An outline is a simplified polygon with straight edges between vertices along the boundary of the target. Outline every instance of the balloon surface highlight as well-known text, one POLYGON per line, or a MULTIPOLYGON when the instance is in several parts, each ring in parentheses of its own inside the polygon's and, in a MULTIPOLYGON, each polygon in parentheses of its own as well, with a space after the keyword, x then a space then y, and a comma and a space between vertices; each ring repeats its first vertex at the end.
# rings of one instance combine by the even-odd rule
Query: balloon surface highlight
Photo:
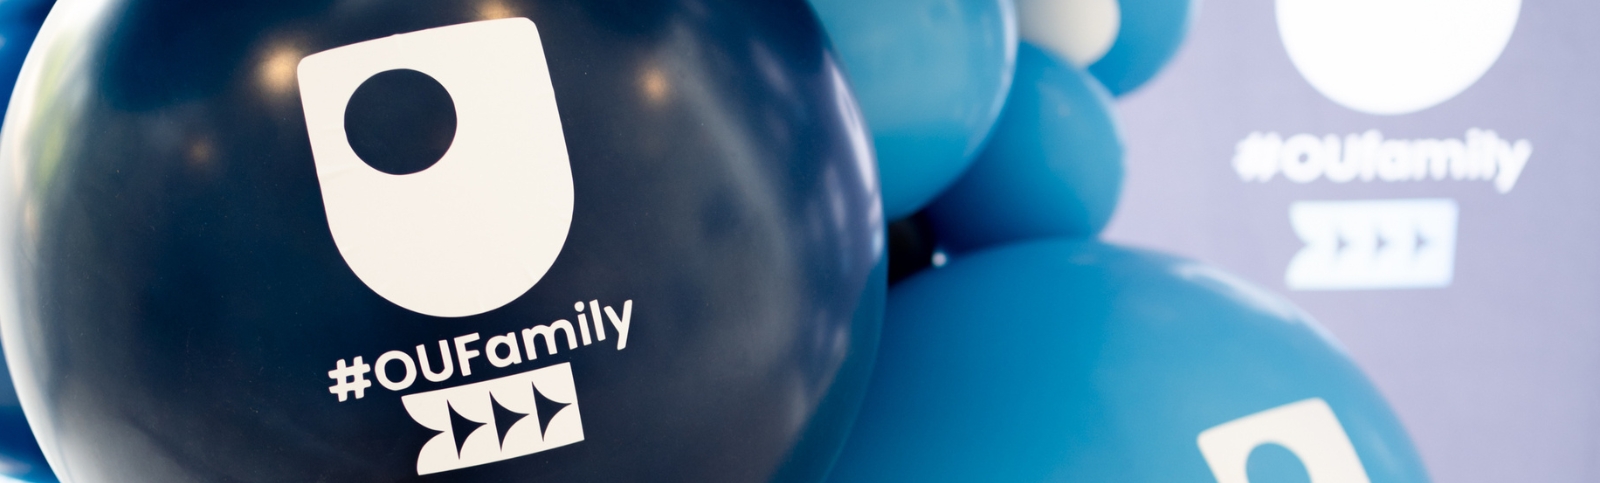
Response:
POLYGON ((917 212, 961 174, 981 147, 997 119, 1011 83, 1017 48, 1016 16, 1010 0, 811 0, 843 62, 872 132, 883 189, 884 209, 889 221, 917 212))
POLYGON ((51 14, 22 73, 0 147, 0 323, 20 396, 59 474, 74 482, 177 481, 818 481, 831 463, 858 406, 876 345, 886 287, 884 225, 869 134, 821 26, 805 2, 537 0, 394 2, 259 1, 171 2, 68 2, 51 14))
POLYGON ((1159 254, 1086 241, 1046 240, 1011 245, 958 257, 944 267, 914 276, 891 289, 881 345, 866 403, 829 481, 837 483, 889 481, 980 481, 1003 482, 1074 481, 1269 483, 1251 476, 1288 475, 1302 466, 1315 482, 1425 483, 1427 476, 1407 436, 1385 401, 1334 340, 1298 309, 1213 267, 1159 254))
POLYGON ((1004 113, 987 147, 965 174, 927 210, 942 244, 958 252, 1001 243, 1040 237, 1093 237, 1108 223, 1119 198, 1123 174, 1123 148, 1110 99, 1098 82, 1085 72, 1025 42, 1019 52, 1017 80, 1004 113))
MULTIPOLYGON (((3 358, 0 358, 0 480, 9 479, 22 482, 57 482, 27 421, 3 358)), ((8 99, 29 48, 46 16, 53 5, 53 1, 14 0, 0 2, 0 67, 0 85, 8 99)))

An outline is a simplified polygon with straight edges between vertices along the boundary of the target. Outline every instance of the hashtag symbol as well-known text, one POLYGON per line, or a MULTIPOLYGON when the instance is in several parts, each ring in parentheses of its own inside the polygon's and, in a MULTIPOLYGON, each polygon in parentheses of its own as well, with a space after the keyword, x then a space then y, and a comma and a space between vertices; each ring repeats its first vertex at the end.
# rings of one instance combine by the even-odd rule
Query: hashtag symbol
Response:
POLYGON ((338 360, 335 368, 327 373, 329 377, 337 382, 329 388, 329 392, 337 395, 340 402, 346 401, 350 393, 354 391, 356 399, 364 398, 364 390, 372 384, 363 376, 370 372, 370 366, 364 363, 362 357, 353 358, 354 364, 347 367, 345 359, 338 360))

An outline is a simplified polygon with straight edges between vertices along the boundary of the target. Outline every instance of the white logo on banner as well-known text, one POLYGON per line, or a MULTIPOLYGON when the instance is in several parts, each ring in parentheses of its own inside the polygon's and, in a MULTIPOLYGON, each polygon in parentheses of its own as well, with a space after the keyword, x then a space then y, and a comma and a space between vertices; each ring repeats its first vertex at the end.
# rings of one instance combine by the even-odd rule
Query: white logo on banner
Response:
POLYGON ((1306 246, 1291 260, 1286 273, 1286 282, 1292 290, 1338 290, 1448 287, 1452 281, 1457 229, 1458 207, 1453 199, 1404 199, 1399 200, 1329 201, 1303 201, 1293 203, 1290 208, 1291 226, 1306 246))
POLYGON ((1512 36, 1520 10, 1521 0, 1276 0, 1276 17, 1283 44, 1294 66, 1314 88, 1333 101, 1354 110, 1372 114, 1393 115, 1417 112, 1448 100, 1470 87, 1495 63, 1512 36))
POLYGON ((464 317, 499 308, 521 296, 545 275, 564 246, 574 210, 574 186, 556 102, 537 28, 526 17, 462 24, 387 37, 327 50, 302 59, 298 71, 303 107, 330 230, 343 259, 366 285, 389 301, 415 312, 438 317, 464 317), (377 74, 398 69, 416 70, 437 80, 453 99, 459 123, 453 142, 437 164, 417 173, 394 176, 369 167, 349 145, 344 124, 346 104, 363 82, 377 74))
POLYGON ((585 439, 570 364, 564 363, 519 374, 462 386, 404 396, 402 402, 406 410, 417 423, 440 433, 422 446, 417 462, 417 474, 424 475, 501 461, 576 443, 585 439))
POLYGON ((1203 431, 1198 437, 1199 448, 1218 483, 1249 483, 1248 468, 1249 456, 1254 449, 1265 444, 1277 444, 1295 454, 1302 462, 1312 483, 1369 483, 1369 478, 1346 432, 1329 405, 1323 399, 1315 398, 1297 402, 1244 417, 1203 431))

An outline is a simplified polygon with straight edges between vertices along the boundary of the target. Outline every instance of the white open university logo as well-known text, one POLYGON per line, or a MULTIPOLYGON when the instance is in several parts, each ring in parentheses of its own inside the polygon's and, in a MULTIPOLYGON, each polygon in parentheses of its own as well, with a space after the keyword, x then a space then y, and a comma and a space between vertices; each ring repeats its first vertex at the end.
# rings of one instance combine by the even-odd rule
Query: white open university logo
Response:
POLYGON ((573 376, 568 362, 528 372, 477 383, 405 396, 402 402, 410 416, 420 424, 439 433, 422 446, 417 463, 417 474, 424 475, 496 462, 544 451, 582 441, 584 437, 573 376))
POLYGON ((1207 429, 1199 434, 1197 442, 1201 452, 1218 483, 1249 483, 1248 459, 1253 450, 1262 445, 1279 444, 1301 459, 1311 483, 1369 483, 1369 478, 1346 432, 1329 405, 1320 397, 1289 404, 1257 413, 1207 429))
POLYGON ((1314 88, 1338 104, 1365 113, 1383 115, 1406 114, 1426 109, 1446 101, 1469 88, 1494 65, 1509 42, 1517 24, 1522 0, 1276 0, 1276 18, 1282 42, 1294 66, 1314 88))
POLYGON ((572 176, 552 85, 536 26, 524 17, 447 26, 349 45, 310 55, 299 63, 298 76, 309 135, 330 229, 339 251, 358 277, 383 298, 414 312, 441 317, 464 317, 494 310, 520 297, 545 275, 564 246, 572 218, 574 200, 572 176), (412 174, 391 175, 366 165, 348 142, 344 121, 347 102, 364 81, 379 73, 402 69, 417 71, 433 78, 448 91, 457 113, 458 127, 450 148, 432 167, 412 174))

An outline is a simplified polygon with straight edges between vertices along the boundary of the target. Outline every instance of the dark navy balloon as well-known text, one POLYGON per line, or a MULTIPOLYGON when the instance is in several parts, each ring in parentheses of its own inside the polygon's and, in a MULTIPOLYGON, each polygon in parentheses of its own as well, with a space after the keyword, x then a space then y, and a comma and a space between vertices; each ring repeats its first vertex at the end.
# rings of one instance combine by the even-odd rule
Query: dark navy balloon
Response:
MULTIPOLYGON (((32 433, 12 384, 9 373, 4 366, 4 359, 0 357, 0 481, 7 477, 24 481, 49 482, 56 481, 32 433)), ((30 45, 54 2, 34 0, 0 0, 0 87, 8 97, 30 45)))
POLYGON ((877 339, 886 284, 884 229, 869 137, 818 21, 804 1, 661 0, 189 1, 113 0, 75 3, 52 13, 22 75, 0 148, 0 323, 21 397, 59 474, 73 481, 817 481, 829 466, 859 405, 877 339))
POLYGON ((834 482, 929 481, 1035 482, 1058 481, 1158 483, 1177 482, 1268 483, 1301 481, 1324 482, 1425 483, 1429 480, 1416 452, 1387 403, 1333 338, 1298 309, 1217 269, 1191 261, 1087 241, 1045 240, 1010 245, 957 257, 947 266, 916 275, 892 289, 873 381, 859 419, 829 480, 834 482))
POLYGON ((942 244, 959 252, 1007 242, 1044 237, 1094 237, 1108 224, 1119 199, 1123 176, 1123 145, 1109 96, 1094 78, 1078 68, 1026 42, 1019 50, 1016 82, 1004 112, 987 146, 968 171, 926 210, 942 244))

